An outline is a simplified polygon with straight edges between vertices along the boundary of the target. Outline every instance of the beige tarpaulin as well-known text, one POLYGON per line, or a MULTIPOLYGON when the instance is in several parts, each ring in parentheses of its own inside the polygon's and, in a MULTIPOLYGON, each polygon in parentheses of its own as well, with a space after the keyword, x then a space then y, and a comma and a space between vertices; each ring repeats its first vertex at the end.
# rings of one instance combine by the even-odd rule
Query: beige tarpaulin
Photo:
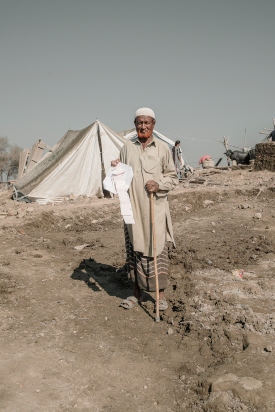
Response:
POLYGON ((59 201, 70 195, 79 196, 103 195, 103 180, 112 160, 118 157, 121 147, 124 145, 125 139, 119 136, 105 125, 96 120, 93 124, 75 134, 69 133, 62 138, 60 144, 55 147, 50 155, 45 156, 45 160, 42 158, 35 168, 24 176, 16 183, 15 188, 16 197, 24 196, 31 200, 45 203, 59 201))

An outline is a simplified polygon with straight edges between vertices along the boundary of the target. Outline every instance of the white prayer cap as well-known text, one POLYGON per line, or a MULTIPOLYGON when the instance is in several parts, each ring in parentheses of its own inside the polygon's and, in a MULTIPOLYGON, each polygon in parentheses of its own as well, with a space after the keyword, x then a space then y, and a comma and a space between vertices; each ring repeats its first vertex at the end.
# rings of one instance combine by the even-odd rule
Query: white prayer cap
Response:
POLYGON ((139 116, 149 116, 153 118, 154 120, 155 118, 155 114, 153 110, 149 108, 141 108, 137 110, 135 114, 135 118, 139 116))

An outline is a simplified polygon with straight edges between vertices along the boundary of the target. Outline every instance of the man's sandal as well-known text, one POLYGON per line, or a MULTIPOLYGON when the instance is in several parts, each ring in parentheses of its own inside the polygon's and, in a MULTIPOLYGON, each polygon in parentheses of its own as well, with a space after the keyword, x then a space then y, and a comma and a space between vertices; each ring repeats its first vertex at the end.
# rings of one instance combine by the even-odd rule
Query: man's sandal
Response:
POLYGON ((166 300, 159 300, 159 310, 162 311, 166 310, 168 308, 168 304, 166 300))
POLYGON ((136 297, 132 296, 131 296, 129 297, 128 297, 120 303, 120 306, 124 308, 124 309, 128 309, 128 310, 133 308, 138 302, 138 299, 136 297))

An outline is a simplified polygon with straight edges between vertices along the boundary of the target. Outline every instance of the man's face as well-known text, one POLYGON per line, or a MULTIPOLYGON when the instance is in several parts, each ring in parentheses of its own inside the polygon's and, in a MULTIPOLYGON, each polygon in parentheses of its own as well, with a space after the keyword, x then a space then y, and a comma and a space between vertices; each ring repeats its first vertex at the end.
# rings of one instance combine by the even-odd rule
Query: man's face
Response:
POLYGON ((149 116, 138 116, 135 120, 135 124, 137 133, 139 138, 149 138, 152 134, 154 127, 155 123, 155 119, 149 116))

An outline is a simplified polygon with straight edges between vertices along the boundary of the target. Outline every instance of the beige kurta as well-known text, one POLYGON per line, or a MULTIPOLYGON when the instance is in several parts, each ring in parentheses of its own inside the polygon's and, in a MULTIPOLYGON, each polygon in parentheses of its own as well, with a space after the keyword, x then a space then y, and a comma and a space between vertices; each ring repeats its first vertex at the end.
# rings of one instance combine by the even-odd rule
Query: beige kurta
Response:
POLYGON ((129 165, 133 168, 133 179, 129 191, 135 224, 126 226, 133 246, 133 250, 142 253, 146 256, 153 257, 152 230, 150 212, 150 201, 149 194, 144 185, 150 180, 156 181, 159 185, 159 190, 154 197, 154 205, 156 236, 156 252, 158 256, 163 251, 167 233, 169 238, 174 244, 172 225, 167 196, 169 191, 173 189, 178 183, 177 177, 174 164, 170 150, 167 144, 154 137, 152 141, 143 151, 142 145, 138 139, 127 141, 121 150, 120 155, 121 162, 129 165))

